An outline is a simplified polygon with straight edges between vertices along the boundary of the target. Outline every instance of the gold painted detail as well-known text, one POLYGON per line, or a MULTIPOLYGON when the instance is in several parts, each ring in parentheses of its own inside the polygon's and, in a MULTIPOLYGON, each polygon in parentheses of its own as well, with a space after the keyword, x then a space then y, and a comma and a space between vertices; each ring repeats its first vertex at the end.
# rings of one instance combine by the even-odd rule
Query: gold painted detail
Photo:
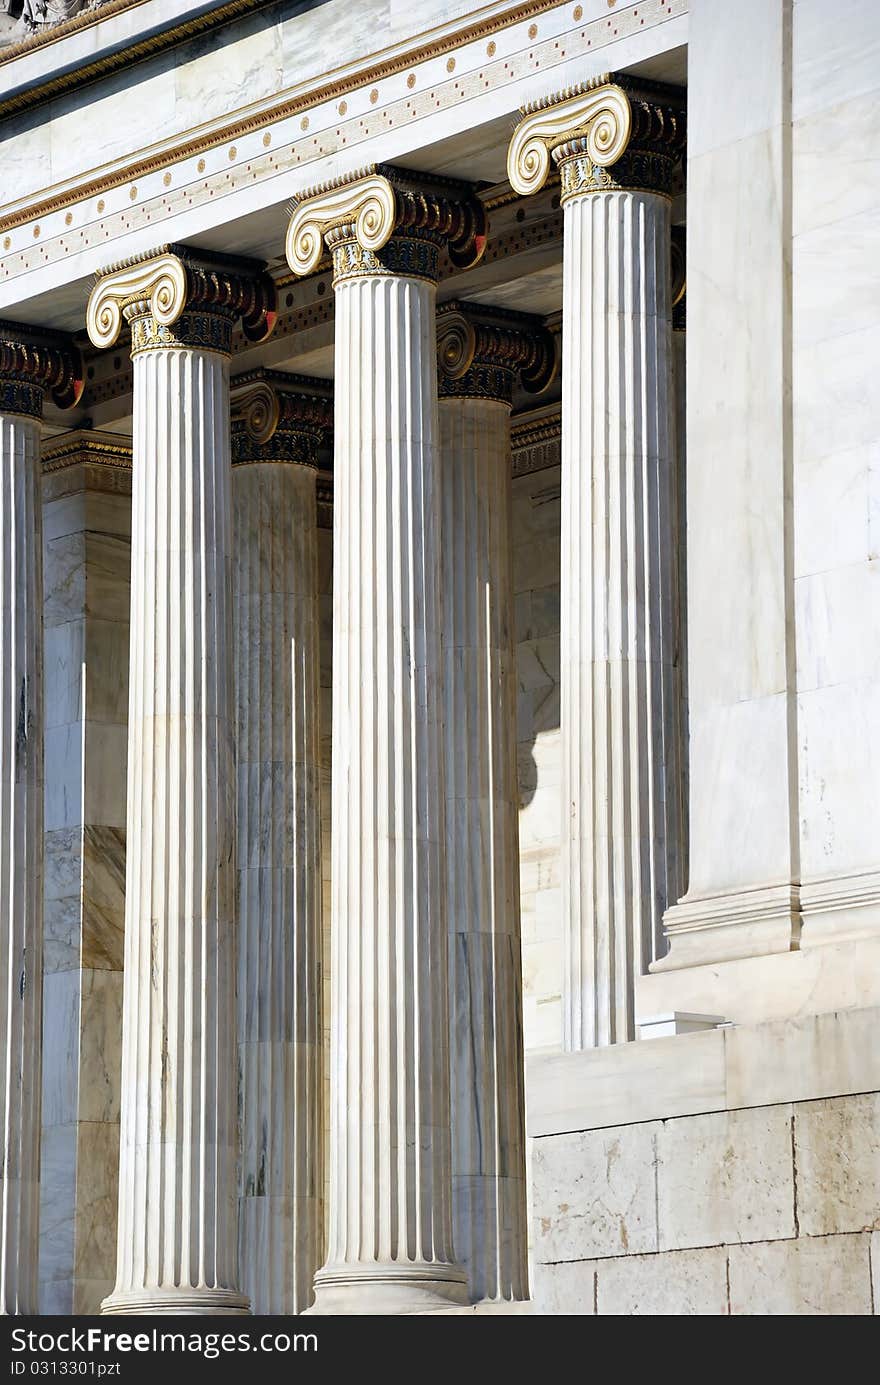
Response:
POLYGON ((93 464, 130 471, 132 466, 132 446, 119 438, 93 430, 76 430, 62 435, 42 448, 42 469, 45 474, 55 473, 81 464, 93 464))
POLYGON ((41 417, 44 394, 48 393, 56 407, 67 408, 75 406, 80 400, 84 384, 84 371, 80 352, 70 337, 0 320, 0 412, 25 414, 34 417, 41 417))
POLYGON ((319 450, 328 440, 333 425, 333 393, 331 383, 316 378, 259 368, 233 378, 231 382, 232 458, 234 464, 278 461, 318 467, 319 450))
POLYGON ((553 161, 560 169, 563 202, 574 196, 611 189, 640 189, 670 195, 674 170, 684 153, 686 130, 684 94, 680 88, 658 83, 639 82, 622 74, 608 74, 525 108, 508 150, 508 177, 514 189, 522 195, 536 191, 546 183, 553 161))
POLYGON ((510 405, 517 376, 525 391, 540 395, 554 380, 558 364, 556 339, 539 317, 471 303, 454 301, 441 305, 437 314, 438 389, 441 398, 462 397, 496 399, 510 405))
POLYGON ((325 243, 333 253, 335 281, 358 274, 411 273, 436 279, 437 250, 443 245, 456 268, 468 268, 476 264, 484 253, 487 236, 486 211, 469 184, 433 176, 425 177, 389 166, 375 164, 335 182, 315 187, 294 203, 286 239, 286 256, 291 269, 299 277, 315 272, 322 258, 325 243), (434 255, 414 248, 420 243, 432 246, 434 255))
POLYGON ((275 289, 272 280, 260 262, 198 251, 179 245, 164 245, 152 252, 112 265, 98 277, 89 299, 86 317, 89 339, 99 348, 111 347, 118 338, 124 317, 132 327, 132 352, 160 347, 187 346, 228 352, 233 323, 240 318, 243 332, 249 341, 260 342, 270 335, 276 319, 275 289))

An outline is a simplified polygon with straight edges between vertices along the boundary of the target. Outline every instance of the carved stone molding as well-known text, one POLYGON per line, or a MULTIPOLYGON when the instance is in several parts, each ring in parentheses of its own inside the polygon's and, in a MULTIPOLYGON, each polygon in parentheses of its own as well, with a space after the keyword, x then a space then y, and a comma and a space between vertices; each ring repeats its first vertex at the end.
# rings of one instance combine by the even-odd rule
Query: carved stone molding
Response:
POLYGON ((558 403, 526 416, 515 416, 512 421, 511 434, 512 474, 517 477, 561 466, 561 411, 558 403))
POLYGON ((234 465, 274 461, 318 467, 320 450, 330 435, 333 423, 333 391, 331 382, 305 376, 259 368, 236 377, 231 382, 232 406, 232 461, 234 465))
POLYGON ((494 399, 509 405, 517 376, 526 392, 539 394, 548 388, 557 371, 557 340, 539 317, 467 302, 452 301, 441 305, 437 313, 438 384, 440 397, 474 397, 494 399))
POLYGON ((437 281, 440 248, 444 246, 455 268, 470 268, 480 261, 487 242, 486 211, 469 184, 380 165, 371 166, 339 180, 316 187, 294 203, 286 239, 286 257, 292 272, 302 277, 318 268, 326 247, 333 253, 334 282, 361 275, 397 274, 437 281))
POLYGON ((83 391, 84 371, 80 352, 69 337, 10 322, 0 321, 0 413, 12 413, 41 418, 44 395, 48 393, 54 404, 61 408, 70 408, 78 403, 83 391))
POLYGON ((644 82, 619 74, 608 74, 525 108, 508 150, 508 177, 515 191, 523 195, 539 190, 548 179, 552 162, 558 166, 562 185, 561 200, 598 191, 618 189, 641 190, 671 195, 674 170, 684 152, 686 129, 684 91, 667 84, 644 82))
POLYGON ((149 253, 110 266, 98 277, 87 306, 87 330, 92 343, 99 348, 111 347, 117 340, 125 318, 132 330, 132 354, 148 349, 186 347, 229 353, 232 327, 239 317, 247 340, 258 343, 270 336, 276 317, 274 282, 260 262, 192 249, 181 245, 164 245, 149 253))

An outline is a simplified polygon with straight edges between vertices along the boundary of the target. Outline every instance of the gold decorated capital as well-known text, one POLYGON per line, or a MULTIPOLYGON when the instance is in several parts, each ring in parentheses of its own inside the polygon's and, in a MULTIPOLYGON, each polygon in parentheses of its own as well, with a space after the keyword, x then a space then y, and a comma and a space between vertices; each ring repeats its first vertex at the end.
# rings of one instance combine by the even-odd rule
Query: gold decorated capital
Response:
POLYGON ((247 340, 260 342, 270 335, 277 317, 274 284, 261 262, 169 244, 152 252, 113 265, 99 275, 89 298, 86 320, 89 337, 94 345, 104 349, 116 343, 125 320, 131 329, 132 353, 159 348, 183 347, 230 353, 232 327, 239 319, 247 340))
POLYGON ((70 408, 78 403, 83 391, 84 375, 81 353, 70 337, 11 322, 0 321, 0 413, 41 418, 44 399, 47 394, 57 407, 70 408))
POLYGON ((468 268, 476 264, 484 253, 487 237, 486 211, 470 184, 379 164, 307 191, 294 203, 286 237, 286 257, 291 270, 300 277, 315 271, 327 250, 333 255, 334 283, 355 277, 394 274, 437 281, 440 249, 445 248, 455 267, 468 268))
POLYGON ((538 191, 546 182, 553 164, 559 169, 562 201, 595 192, 614 190, 640 190, 671 196, 674 171, 684 152, 686 135, 686 109, 682 89, 666 84, 639 81, 626 75, 608 74, 523 109, 508 151, 508 178, 514 190, 523 196, 538 191))
POLYGON ((318 468, 320 450, 327 443, 333 424, 333 385, 323 380, 280 371, 259 368, 233 378, 231 382, 232 460, 234 465, 264 462, 286 462, 318 468))
POLYGON ((441 305, 437 313, 438 390, 440 398, 474 398, 494 400, 510 405, 517 380, 528 393, 539 394, 546 390, 555 376, 558 364, 556 339, 540 317, 469 302, 452 301, 441 305))

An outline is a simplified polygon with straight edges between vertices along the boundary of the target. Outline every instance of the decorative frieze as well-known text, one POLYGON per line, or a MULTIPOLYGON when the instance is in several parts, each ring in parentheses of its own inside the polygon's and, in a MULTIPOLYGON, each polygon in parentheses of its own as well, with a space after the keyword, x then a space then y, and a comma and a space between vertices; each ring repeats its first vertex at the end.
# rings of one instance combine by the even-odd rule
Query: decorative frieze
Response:
POLYGON ((535 415, 531 414, 520 421, 513 419, 511 430, 512 476, 517 477, 560 466, 561 462, 561 414, 558 402, 535 415))
POLYGON ((320 185, 295 202, 287 233, 286 254, 291 270, 300 277, 316 270, 327 246, 333 255, 334 284, 348 278, 386 274, 437 282, 440 248, 444 246, 454 266, 468 269, 477 263, 485 250, 488 229, 485 208, 468 184, 382 165, 367 168, 338 181, 320 185))
POLYGON ((508 153, 508 176, 514 189, 521 194, 537 191, 546 182, 552 161, 559 169, 562 183, 561 202, 586 193, 624 189, 657 192, 671 197, 673 173, 684 152, 686 128, 684 92, 666 84, 646 82, 619 74, 605 74, 550 98, 525 107, 508 153))

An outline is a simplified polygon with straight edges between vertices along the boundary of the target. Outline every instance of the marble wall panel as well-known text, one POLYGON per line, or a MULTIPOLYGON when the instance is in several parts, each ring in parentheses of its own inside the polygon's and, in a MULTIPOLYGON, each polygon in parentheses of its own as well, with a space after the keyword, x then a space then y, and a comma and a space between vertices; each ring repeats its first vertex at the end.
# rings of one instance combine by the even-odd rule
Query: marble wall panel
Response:
POLYGON ((823 1236, 841 1232, 880 1230, 880 1093, 866 1094, 799 1104, 795 1109, 794 1140, 797 1169, 798 1216, 802 1235, 823 1236))
POLYGON ((737 1315, 834 1315, 838 1316, 871 1315, 872 1307, 868 1236, 828 1236, 732 1247, 729 1251, 730 1312, 737 1315))
POLYGON ((791 1110, 787 1105, 708 1114, 662 1123, 657 1130, 657 1206, 659 1249, 666 1250, 789 1237, 795 1235, 792 1153, 791 1110))
POLYGON ((656 1255, 635 1256, 596 1262, 596 1310, 599 1315, 639 1316, 643 1315, 660 1316, 726 1315, 728 1311, 727 1292, 727 1255, 722 1247, 709 1249, 686 1250, 656 1255))
POLYGON ((535 1257, 539 1263, 547 1263, 658 1249, 655 1184, 655 1142, 660 1128, 652 1123, 644 1124, 556 1136, 539 1141, 533 1153, 534 1204, 533 1208, 535 1257))

